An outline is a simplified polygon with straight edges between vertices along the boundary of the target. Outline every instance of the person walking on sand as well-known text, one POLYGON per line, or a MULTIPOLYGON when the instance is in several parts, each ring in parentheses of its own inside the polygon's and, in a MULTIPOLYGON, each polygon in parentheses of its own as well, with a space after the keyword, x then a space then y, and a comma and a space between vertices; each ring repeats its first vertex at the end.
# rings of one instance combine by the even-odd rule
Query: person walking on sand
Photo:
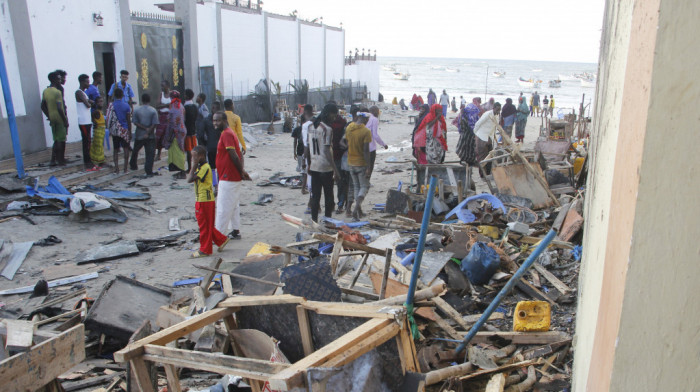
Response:
POLYGON ((235 133, 229 126, 226 114, 219 111, 213 115, 213 126, 220 134, 219 142, 217 148, 216 165, 219 178, 218 193, 216 201, 216 215, 215 226, 217 230, 223 233, 228 233, 228 237, 234 239, 240 239, 240 206, 241 180, 252 180, 244 168, 244 161, 240 148, 240 144, 235 133))
POLYGON ((553 111, 555 107, 555 102, 553 96, 554 95, 550 95, 549 104, 549 113, 550 117, 553 117, 553 111))
POLYGON ((230 99, 226 99, 224 102, 224 107, 225 113, 227 117, 227 121, 229 126, 235 133, 240 144, 241 153, 244 155, 246 154, 246 145, 242 131, 242 125, 240 117, 234 113, 234 102, 230 99))
POLYGON ((370 150, 370 160, 369 164, 370 172, 370 179, 374 168, 376 159, 376 155, 377 145, 382 146, 385 150, 388 149, 388 145, 382 140, 378 133, 379 121, 380 112, 378 106, 373 106, 369 108, 370 117, 366 126, 371 131, 372 139, 369 146, 370 150))
POLYGON ((542 105, 542 117, 546 117, 548 116, 549 104, 549 100, 547 96, 545 95, 543 96, 542 105))
POLYGON ((519 104, 517 108, 516 118, 515 131, 516 142, 524 143, 523 142, 528 115, 530 111, 526 102, 525 101, 525 97, 521 96, 519 99, 519 104))
POLYGON ((333 191, 334 180, 339 180, 340 174, 334 163, 332 152, 333 133, 331 125, 335 120, 338 114, 338 109, 336 105, 332 103, 327 103, 308 130, 306 148, 306 154, 308 157, 308 166, 312 181, 311 212, 311 220, 318 223, 318 215, 320 204, 321 193, 323 190, 324 201, 325 207, 324 212, 324 216, 328 218, 332 217, 333 209, 335 205, 333 191))
POLYGON ((187 183, 195 183, 195 194, 196 198, 195 209, 195 214, 199 229, 199 238, 200 246, 199 250, 193 253, 191 257, 194 258, 206 257, 212 254, 212 242, 218 247, 217 251, 222 252, 230 239, 215 228, 215 217, 216 203, 213 188, 213 172, 210 166, 207 162, 207 150, 202 146, 195 146, 191 152, 191 160, 190 169, 187 178, 187 183))
POLYGON ((131 137, 131 133, 128 127, 131 121, 131 109, 129 105, 123 98, 123 91, 118 87, 113 90, 113 101, 107 109, 106 124, 112 138, 113 148, 114 173, 119 173, 119 166, 118 162, 120 149, 124 149, 124 158, 123 169, 124 173, 128 173, 128 163, 131 149, 130 145, 131 137))
POLYGON ((203 122, 203 132, 206 139, 206 146, 209 166, 213 169, 215 185, 218 185, 218 177, 216 165, 217 150, 220 137, 220 132, 216 130, 213 124, 213 113, 221 111, 221 105, 219 101, 214 101, 210 112, 203 122))
POLYGON ((41 109, 47 118, 50 124, 53 140, 52 154, 49 166, 66 165, 65 154, 65 149, 68 124, 63 96, 59 88, 60 84, 60 75, 54 71, 48 74, 50 84, 42 93, 41 109))
POLYGON ((91 115, 93 123, 93 132, 90 150, 90 157, 92 162, 99 168, 104 164, 105 160, 104 150, 105 128, 105 118, 102 112, 104 99, 103 97, 98 95, 96 98, 91 115))
POLYGON ((433 91, 431 87, 427 96, 428 101, 428 105, 431 106, 437 103, 437 97, 434 91, 433 91))
MULTIPOLYGON (((184 116, 184 121, 186 132, 185 142, 184 145, 188 163, 189 166, 191 163, 191 150, 197 145, 196 128, 196 124, 198 113, 198 108, 193 100, 195 95, 193 90, 187 88, 185 91, 184 116)), ((188 171, 192 168, 188 166, 188 171)))
POLYGON ((155 135, 155 128, 159 125, 158 113, 154 107, 150 106, 151 98, 149 94, 144 93, 141 97, 141 105, 134 110, 133 117, 133 123, 136 128, 134 146, 130 161, 130 166, 131 170, 138 170, 137 163, 138 155, 141 148, 145 149, 145 161, 144 170, 146 175, 150 177, 154 175, 153 168, 154 161, 156 140, 155 135))
POLYGON ((156 144, 157 154, 155 159, 159 161, 161 158, 161 151, 163 148, 163 139, 164 139, 168 124, 168 114, 171 101, 170 94, 170 83, 166 80, 161 81, 161 88, 160 101, 156 108, 158 109, 159 119, 159 123, 156 129, 156 144))
POLYGON ((361 206, 369 190, 369 179, 371 175, 370 158, 370 152, 369 145, 372 140, 372 136, 371 132, 366 126, 370 118, 370 114, 365 110, 357 113, 357 121, 350 124, 346 130, 346 138, 348 145, 348 162, 353 183, 355 208, 352 214, 354 221, 359 221, 364 215, 361 206))
POLYGON ((446 117, 448 108, 450 103, 449 96, 446 92, 446 90, 443 90, 443 92, 440 97, 440 105, 442 106, 443 116, 444 117, 446 117))
POLYGON ((537 91, 536 90, 532 96, 532 111, 538 118, 540 115, 540 97, 537 91))
POLYGON ((92 131, 91 107, 92 107, 95 101, 90 100, 86 92, 90 84, 89 76, 85 74, 81 74, 78 78, 79 84, 79 88, 75 93, 76 105, 79 129, 81 134, 82 144, 82 149, 84 168, 88 170, 94 171, 95 168, 90 158, 90 150, 92 131))
POLYGON ((501 116, 501 124, 505 132, 509 138, 512 138, 513 124, 514 126, 517 110, 513 104, 511 98, 507 98, 505 105, 503 105, 501 116))

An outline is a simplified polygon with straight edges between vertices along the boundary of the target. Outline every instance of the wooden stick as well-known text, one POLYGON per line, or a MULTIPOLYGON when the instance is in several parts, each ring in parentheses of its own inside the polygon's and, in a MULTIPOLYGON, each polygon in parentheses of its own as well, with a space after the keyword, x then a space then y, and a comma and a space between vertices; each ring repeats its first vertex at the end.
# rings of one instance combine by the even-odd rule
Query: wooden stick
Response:
POLYGON ((233 277, 237 278, 251 281, 263 284, 273 285, 279 287, 284 287, 284 284, 265 280, 244 275, 228 272, 209 267, 205 266, 198 265, 192 264, 195 268, 207 270, 216 273, 224 274, 233 277))
MULTIPOLYGON (((343 239, 342 244, 343 247, 363 251, 381 256, 385 256, 386 252, 382 250, 365 245, 343 239)), ((330 243, 334 243, 336 239, 332 236, 324 234, 316 233, 313 234, 313 238, 318 239, 324 242, 330 243)))
POLYGON ((350 285, 347 288, 352 289, 356 283, 368 259, 369 255, 369 253, 365 253, 357 270, 352 280, 350 285))
POLYGON ((448 367, 441 369, 436 370, 426 373, 425 378, 426 385, 431 385, 436 384, 444 380, 452 377, 461 376, 473 372, 476 368, 469 362, 465 362, 465 363, 448 367))
POLYGON ((386 255, 384 268, 381 287, 380 289, 379 298, 381 300, 385 298, 388 277, 390 269, 391 264, 392 252, 393 252, 391 248, 386 248, 386 255))
POLYGON ((223 259, 219 257, 211 262, 210 266, 211 266, 210 272, 205 277, 200 284, 201 289, 202 288, 205 298, 209 296, 209 287, 216 274, 215 269, 218 269, 223 259))

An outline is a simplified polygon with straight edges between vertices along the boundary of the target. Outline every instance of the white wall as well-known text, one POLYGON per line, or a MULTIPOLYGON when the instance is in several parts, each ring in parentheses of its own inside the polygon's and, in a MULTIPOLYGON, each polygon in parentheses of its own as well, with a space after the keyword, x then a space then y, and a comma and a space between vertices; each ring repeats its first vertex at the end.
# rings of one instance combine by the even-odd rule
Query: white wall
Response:
POLYGON ((224 82, 222 93, 226 96, 235 95, 246 95, 252 90, 259 80, 265 78, 264 47, 264 28, 262 15, 233 11, 221 8, 222 46, 220 53, 223 59, 223 70, 221 70, 224 82))
POLYGON ((323 81, 324 46, 323 45, 323 29, 318 26, 312 26, 301 23, 301 79, 305 79, 308 81, 310 88, 317 87, 322 87, 323 81))
MULTIPOLYGON (((80 141, 80 133, 78 129, 74 92, 78 89, 78 75, 83 74, 91 75, 95 68, 93 42, 121 42, 121 25, 119 13, 119 4, 113 0, 80 0, 64 1, 26 0, 29 13, 36 64, 40 90, 32 93, 41 95, 42 91, 48 84, 47 74, 59 68, 67 72, 67 81, 64 87, 69 122, 68 141, 80 141), (93 23, 92 16, 93 12, 101 12, 105 26, 98 27, 93 23)), ((123 68, 123 51, 121 44, 116 44, 115 49, 115 60, 117 69, 123 68)), ((48 121, 44 120, 47 143, 52 144, 52 138, 48 121)), ((132 86, 136 78, 132 77, 132 86)))
POLYGON ((214 66, 216 74, 218 76, 218 43, 216 17, 216 3, 207 2, 203 4, 197 4, 197 14, 198 46, 199 66, 214 66))
POLYGON ((379 61, 358 61, 352 65, 345 66, 345 80, 352 80, 353 83, 360 82, 367 85, 368 91, 372 100, 378 100, 379 86, 379 61))
POLYGON ((297 22, 294 20, 280 19, 272 17, 267 17, 268 29, 268 46, 269 76, 272 82, 279 82, 282 87, 282 91, 286 91, 286 87, 297 77, 298 61, 298 45, 297 22))
POLYGON ((137 11, 157 14, 162 15, 172 16, 174 14, 171 12, 163 11, 158 7, 154 5, 157 3, 167 3, 167 1, 141 0, 129 0, 129 7, 130 11, 137 11))
MULTIPOLYGON (((20 116, 26 114, 23 91, 22 90, 16 49, 11 18, 8 7, 8 0, 0 0, 0 39, 2 42, 2 48, 9 81, 15 115, 20 116)), ((0 89, 0 117, 6 117, 6 111, 4 95, 1 87, 0 89)))
POLYGON ((344 32, 331 29, 326 29, 326 84, 330 86, 332 82, 338 82, 343 79, 344 59, 344 32))

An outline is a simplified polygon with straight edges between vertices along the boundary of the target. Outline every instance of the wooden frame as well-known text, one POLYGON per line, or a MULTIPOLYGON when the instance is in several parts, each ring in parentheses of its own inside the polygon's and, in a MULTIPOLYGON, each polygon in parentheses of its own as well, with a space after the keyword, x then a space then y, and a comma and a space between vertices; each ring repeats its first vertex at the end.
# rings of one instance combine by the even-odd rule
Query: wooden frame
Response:
POLYGON ((146 361, 161 363, 165 366, 169 388, 174 391, 180 391, 177 368, 183 367, 223 374, 237 375, 248 379, 254 391, 262 390, 259 382, 269 382, 271 389, 284 391, 305 385, 305 374, 307 369, 313 367, 339 367, 351 362, 357 358, 391 339, 396 338, 399 357, 404 371, 417 371, 416 349, 411 335, 405 309, 400 306, 385 306, 307 301, 303 298, 286 294, 273 296, 237 296, 226 299, 215 308, 132 343, 114 354, 115 361, 131 363, 140 391, 153 392, 150 376, 146 370, 146 361), (281 304, 296 305, 305 357, 293 364, 289 364, 242 357, 231 332, 237 326, 233 314, 244 307, 281 304), (231 345, 236 356, 177 349, 165 345, 222 319, 231 338, 231 345), (308 315, 309 310, 324 315, 366 318, 369 320, 320 349, 314 351, 308 315))

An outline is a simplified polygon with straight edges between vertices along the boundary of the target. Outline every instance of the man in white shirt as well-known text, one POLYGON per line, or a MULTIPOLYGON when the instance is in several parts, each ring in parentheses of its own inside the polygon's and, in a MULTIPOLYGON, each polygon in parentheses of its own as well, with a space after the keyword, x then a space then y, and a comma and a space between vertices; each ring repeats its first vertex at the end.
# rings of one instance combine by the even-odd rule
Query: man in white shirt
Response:
MULTIPOLYGON (((500 102, 495 102, 492 110, 484 112, 475 125, 474 130, 476 145, 476 158, 478 162, 484 160, 492 148, 492 140, 495 140, 495 133, 500 120, 499 117, 501 106, 500 102)), ((486 173, 481 173, 481 176, 490 174, 490 165, 487 165, 486 169, 486 173)))
MULTIPOLYGON (((303 118, 304 116, 304 122, 302 125, 302 139, 304 147, 305 153, 303 158, 305 165, 302 166, 303 171, 302 174, 302 185, 301 190, 302 194, 307 194, 311 189, 311 178, 308 172, 309 162, 309 158, 306 152, 309 126, 313 124, 313 106, 307 103, 304 107, 303 118)), ((310 197, 308 211, 310 214, 310 205, 311 199, 310 197)))
POLYGON ((442 107, 443 111, 443 117, 445 117, 446 119, 447 111, 448 107, 450 103, 449 97, 446 93, 446 90, 442 90, 444 91, 440 97, 440 101, 439 102, 442 107))
POLYGON ((460 96, 460 109, 463 109, 466 105, 466 100, 462 97, 464 96, 460 96))

